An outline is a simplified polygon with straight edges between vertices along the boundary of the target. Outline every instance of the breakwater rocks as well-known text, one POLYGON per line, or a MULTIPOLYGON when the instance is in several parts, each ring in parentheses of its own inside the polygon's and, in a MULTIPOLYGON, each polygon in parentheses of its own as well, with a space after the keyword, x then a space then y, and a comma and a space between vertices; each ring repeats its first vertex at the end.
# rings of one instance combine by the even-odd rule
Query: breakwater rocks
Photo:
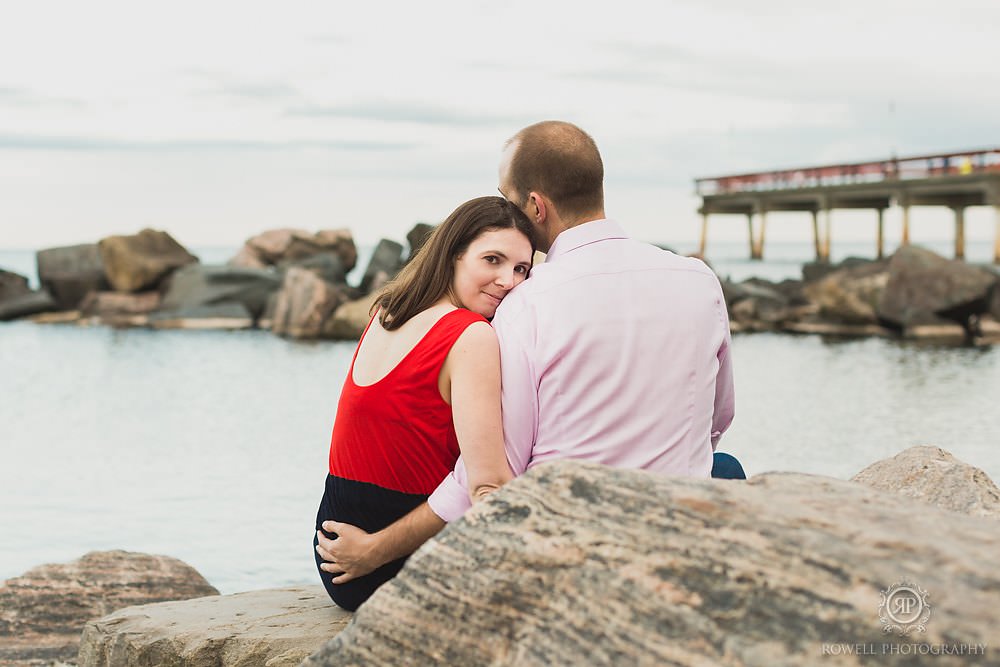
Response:
MULTIPOLYGON (((38 322, 92 324, 126 327, 209 329, 264 328, 292 338, 358 338, 368 322, 368 312, 375 294, 404 264, 403 245, 387 240, 380 242, 358 286, 349 285, 346 276, 357 264, 357 249, 349 230, 322 230, 316 233, 295 229, 272 229, 247 240, 242 249, 225 265, 204 265, 166 232, 145 229, 135 235, 109 237, 97 243, 41 250, 37 254, 40 290, 30 291, 26 278, 0 270, 0 321, 30 316, 38 322)), ((411 233, 412 243, 420 243, 427 235, 427 225, 418 225, 411 233)))
MULTIPOLYGON (((166 233, 146 229, 133 236, 114 236, 96 243, 38 251, 37 260, 41 290, 31 291, 25 278, 0 269, 0 321, 30 316, 38 322, 103 324, 117 327, 263 329, 291 338, 357 340, 367 323, 375 294, 411 258, 433 228, 421 222, 407 234, 410 251, 405 254, 403 245, 387 238, 379 242, 357 285, 348 284, 346 276, 357 264, 357 250, 351 233, 344 229, 313 232, 295 229, 272 229, 247 240, 242 249, 224 266, 205 266, 166 233)), ((848 259, 837 265, 814 263, 803 266, 803 278, 776 283, 754 278, 739 283, 721 279, 733 331, 773 331, 840 336, 876 336, 990 344, 1000 342, 1000 271, 995 267, 981 267, 945 258, 916 246, 905 246, 887 260, 848 259)))
POLYGON ((76 659, 81 631, 85 622, 124 607, 168 600, 181 600, 219 594, 194 568, 174 558, 121 551, 90 552, 71 563, 43 565, 5 582, 0 587, 0 665, 34 665, 76 659))
POLYGON ((326 623, 330 638, 302 664, 312 667, 340 665, 760 665, 856 665, 858 645, 880 665, 967 665, 1000 663, 996 637, 1000 575, 994 566, 1000 545, 1000 523, 991 512, 998 488, 980 471, 933 447, 916 447, 865 469, 853 482, 792 473, 765 473, 746 482, 673 478, 570 461, 540 465, 483 501, 420 549, 401 572, 353 615, 333 608, 317 586, 298 603, 298 588, 126 609, 87 625, 80 654, 80 664, 97 667, 131 664, 289 665, 326 623), (907 617, 893 601, 913 592, 921 612, 907 617), (919 473, 923 469, 934 480, 946 479, 951 498, 933 492, 919 473), (277 606, 288 610, 282 621, 270 620, 277 606), (303 642, 289 649, 288 635, 297 633, 303 642), (257 659, 245 660, 252 635, 257 659))
POLYGON ((918 246, 904 246, 888 259, 879 261, 851 258, 837 265, 808 264, 803 267, 803 280, 787 280, 777 284, 753 278, 742 283, 723 282, 733 329, 745 331, 779 331, 849 336, 898 336, 915 339, 934 339, 947 342, 978 341, 988 343, 1000 343, 1000 274, 996 270, 947 259, 918 246))

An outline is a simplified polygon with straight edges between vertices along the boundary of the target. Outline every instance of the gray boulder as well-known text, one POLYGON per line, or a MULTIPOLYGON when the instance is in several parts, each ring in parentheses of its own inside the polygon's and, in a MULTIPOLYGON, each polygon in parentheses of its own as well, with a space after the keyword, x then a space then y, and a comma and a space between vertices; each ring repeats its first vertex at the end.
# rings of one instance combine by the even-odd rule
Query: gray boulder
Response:
POLYGON ((163 278, 182 266, 198 262, 198 258, 190 253, 166 232, 150 229, 144 229, 135 235, 112 236, 101 240, 98 245, 108 281, 116 291, 129 293, 156 288, 163 278))
POLYGON ((279 290, 282 281, 279 275, 268 269, 253 269, 225 266, 207 266, 193 263, 173 273, 166 283, 161 309, 174 312, 229 303, 241 304, 253 319, 259 318, 267 305, 269 296, 279 290))
POLYGON ((51 294, 58 308, 64 310, 76 309, 88 292, 106 290, 110 288, 105 274, 103 261, 97 244, 83 244, 81 245, 45 249, 37 252, 36 256, 40 286, 51 294))
POLYGON ((324 252, 299 260, 287 260, 278 264, 278 269, 283 273, 292 267, 299 267, 309 270, 325 281, 337 285, 347 286, 346 276, 347 272, 339 255, 328 252, 324 252))
POLYGON ((406 235, 410 250, 408 255, 407 262, 411 260, 418 251, 420 250, 436 226, 425 223, 417 223, 406 235))
POLYGON ((848 257, 838 263, 834 263, 818 261, 804 263, 802 267, 803 281, 807 283, 819 280, 831 273, 844 269, 853 268, 857 268, 868 264, 884 262, 886 260, 874 260, 866 258, 856 257, 848 257))
POLYGON ((71 660, 76 657, 82 630, 87 621, 104 616, 115 610, 133 605, 170 600, 177 600, 219 594, 194 568, 174 558, 121 551, 90 552, 72 563, 39 566, 0 585, 0 665, 17 661, 24 665, 36 661, 71 660))
POLYGON ((993 273, 958 260, 949 260, 918 246, 903 246, 889 260, 889 279, 876 308, 879 319, 884 325, 901 330, 920 324, 933 323, 940 317, 972 328, 970 320, 989 311, 993 290, 999 278, 993 273))
POLYGON ((790 303, 788 298, 772 286, 766 286, 759 283, 745 281, 741 283, 723 283, 723 290, 727 303, 731 320, 739 324, 768 328, 778 325, 791 317, 790 303))
POLYGON ((753 285, 775 291, 785 298, 790 306, 799 306, 806 305, 808 301, 803 292, 804 284, 802 280, 789 279, 785 279, 779 282, 773 282, 762 278, 752 277, 743 282, 744 284, 753 285))
POLYGON ((56 310, 58 306, 48 291, 43 289, 38 291, 31 291, 7 298, 0 302, 0 321, 5 321, 56 310))
POLYGON ((372 291, 377 291, 393 278, 403 266, 402 256, 403 246, 397 242, 383 238, 377 245, 365 271, 360 286, 361 291, 366 294, 372 291))
POLYGON ((872 464, 853 477, 854 481, 879 489, 897 493, 929 503, 943 509, 970 515, 1000 518, 1000 490, 984 471, 961 461, 943 449, 932 446, 914 446, 892 457, 872 464))
POLYGON ((321 332, 321 337, 336 340, 359 340, 365 329, 371 321, 371 311, 378 294, 374 292, 367 296, 357 300, 348 301, 340 305, 324 323, 321 332))
POLYGON ((321 336, 324 322, 344 300, 344 295, 336 286, 325 281, 307 269, 292 267, 287 272, 281 289, 277 297, 271 329, 276 334, 293 338, 317 338, 321 336))
MULTIPOLYGON (((801 474, 764 474, 745 482, 675 478, 566 460, 539 465, 486 499, 416 552, 401 572, 360 607, 350 625, 304 664, 312 666, 388 664, 537 665, 757 665, 771 667, 827 664, 824 646, 908 646, 912 643, 993 645, 1000 620, 1000 575, 995 562, 1000 549, 1000 523, 913 504, 914 500, 847 481, 801 474), (884 632, 879 612, 882 595, 905 580, 926 591, 934 613, 924 629, 904 637, 884 632)), ((887 653, 878 657, 878 665, 912 665, 913 654, 887 653)), ((934 655, 934 665, 964 665, 967 657, 934 655)), ((831 658, 830 664, 858 664, 850 661, 831 658)))
POLYGON ((879 323, 876 310, 889 279, 888 263, 884 262, 866 262, 841 268, 807 284, 804 290, 805 295, 818 306, 820 315, 825 319, 836 323, 865 325, 879 323))
POLYGON ((333 605, 322 586, 316 585, 206 597, 180 602, 168 602, 129 607, 87 624, 83 632, 78 659, 79 667, 116 667, 124 665, 211 665, 221 667, 247 667, 254 665, 273 667, 291 667, 298 664, 336 634, 351 620, 352 614, 333 605))
POLYGON ((21 296, 30 292, 28 281, 26 277, 16 273, 0 269, 0 303, 9 298, 21 296))
POLYGON ((29 287, 27 278, 16 273, 0 269, 0 321, 5 321, 56 309, 56 304, 47 291, 32 291, 29 287))

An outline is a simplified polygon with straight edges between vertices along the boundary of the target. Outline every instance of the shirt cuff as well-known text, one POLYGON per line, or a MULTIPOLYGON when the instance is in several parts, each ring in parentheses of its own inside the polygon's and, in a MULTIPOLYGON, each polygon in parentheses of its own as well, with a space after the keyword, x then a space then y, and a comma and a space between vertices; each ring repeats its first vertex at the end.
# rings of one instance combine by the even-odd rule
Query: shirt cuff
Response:
POLYGON ((453 471, 445 478, 428 498, 427 502, 433 512, 445 522, 450 522, 459 519, 471 505, 466 488, 457 481, 453 471))

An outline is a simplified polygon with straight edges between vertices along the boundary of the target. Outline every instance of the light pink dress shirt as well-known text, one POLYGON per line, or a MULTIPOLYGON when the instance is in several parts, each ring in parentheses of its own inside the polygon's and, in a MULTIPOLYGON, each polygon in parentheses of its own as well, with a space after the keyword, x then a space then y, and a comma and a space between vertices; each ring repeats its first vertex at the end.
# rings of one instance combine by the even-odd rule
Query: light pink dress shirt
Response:
MULTIPOLYGON (((617 223, 600 219, 571 228, 558 235, 543 264, 532 269, 531 278, 510 292, 499 307, 493 322, 501 347, 502 415, 507 457, 515 475, 551 459, 570 458, 673 475, 709 478, 715 445, 734 418, 734 394, 728 318, 721 287, 715 274, 702 262, 629 239, 617 223)), ((446 522, 459 518, 469 507, 466 469, 460 458, 453 473, 446 477, 428 500, 432 510, 446 522)))

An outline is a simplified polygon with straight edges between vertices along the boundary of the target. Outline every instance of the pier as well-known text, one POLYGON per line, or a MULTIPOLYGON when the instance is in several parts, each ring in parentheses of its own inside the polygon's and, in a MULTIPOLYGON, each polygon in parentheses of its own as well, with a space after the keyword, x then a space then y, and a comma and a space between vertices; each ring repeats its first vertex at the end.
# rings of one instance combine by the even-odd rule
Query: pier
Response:
POLYGON ((811 215, 816 259, 829 262, 832 229, 831 214, 834 209, 869 209, 873 211, 877 258, 884 257, 884 213, 890 206, 898 206, 902 213, 902 245, 910 244, 910 208, 916 206, 941 206, 951 208, 954 214, 955 258, 965 258, 965 209, 972 206, 993 207, 996 223, 993 261, 1000 264, 1000 148, 890 159, 880 161, 812 167, 696 179, 696 193, 703 199, 699 211, 702 217, 699 255, 705 256, 709 216, 713 214, 746 215, 748 225, 750 258, 763 259, 768 212, 801 211, 811 215))

